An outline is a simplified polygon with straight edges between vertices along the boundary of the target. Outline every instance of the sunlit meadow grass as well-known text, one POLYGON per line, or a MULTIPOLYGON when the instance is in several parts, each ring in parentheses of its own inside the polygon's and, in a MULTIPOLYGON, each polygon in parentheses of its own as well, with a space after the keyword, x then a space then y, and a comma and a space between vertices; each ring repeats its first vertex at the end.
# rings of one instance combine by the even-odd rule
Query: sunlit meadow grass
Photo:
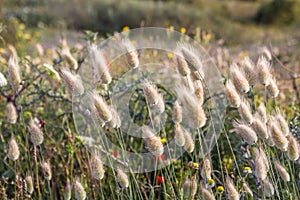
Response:
MULTIPOLYGON (((177 72, 182 78, 182 88, 177 91, 170 91, 153 82, 146 82, 134 94, 128 107, 135 123, 143 125, 141 131, 147 137, 137 140, 126 136, 119 128, 122 121, 118 113, 109 100, 112 87, 117 78, 109 71, 110 67, 105 57, 90 40, 85 46, 70 47, 65 40, 55 50, 47 53, 38 46, 36 55, 25 55, 20 57, 14 47, 6 48, 1 51, 0 98, 1 127, 0 132, 0 175, 0 199, 190 199, 296 199, 300 198, 299 187, 299 105, 293 109, 286 109, 291 104, 279 105, 280 90, 273 67, 278 61, 270 49, 265 49, 263 54, 258 57, 245 57, 229 66, 222 73, 228 102, 226 115, 220 138, 212 151, 200 158, 202 147, 200 134, 204 134, 210 117, 207 108, 209 100, 201 76, 201 66, 199 58, 183 45, 181 49, 182 57, 167 54, 158 58, 162 61, 175 63, 177 72), (82 95, 85 89, 78 72, 88 54, 102 72, 96 90, 89 94, 89 119, 105 130, 111 140, 123 149, 135 152, 143 151, 150 152, 155 156, 157 164, 168 164, 163 168, 152 172, 134 173, 127 169, 127 164, 119 159, 122 152, 115 150, 106 153, 100 146, 90 148, 89 140, 78 132, 74 123, 72 112, 72 95, 82 95), (166 113, 166 131, 157 135, 145 122, 152 121, 150 110, 159 113, 166 113), (169 160, 165 158, 163 147, 174 138, 178 146, 182 147, 186 151, 178 160, 169 160), (194 139, 188 129, 183 127, 183 119, 198 130, 194 139), (117 168, 113 168, 102 159, 102 154, 119 163, 117 168), (287 116, 286 110, 292 110, 287 116)), ((153 56, 154 52, 148 51, 139 54, 131 50, 130 41, 123 41, 128 53, 125 57, 130 68, 139 68, 139 60, 144 56, 153 56)), ((224 58, 217 57, 216 63, 229 62, 224 58)))

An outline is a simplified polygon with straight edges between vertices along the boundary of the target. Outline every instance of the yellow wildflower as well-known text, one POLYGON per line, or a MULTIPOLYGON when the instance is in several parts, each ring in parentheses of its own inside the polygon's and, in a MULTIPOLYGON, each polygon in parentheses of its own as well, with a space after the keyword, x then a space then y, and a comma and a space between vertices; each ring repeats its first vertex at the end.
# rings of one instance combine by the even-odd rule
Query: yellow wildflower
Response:
POLYGON ((122 31, 126 31, 130 30, 130 27, 128 26, 124 26, 122 30, 122 31))
POLYGON ((182 27, 180 30, 181 33, 184 34, 186 33, 186 28, 182 27))

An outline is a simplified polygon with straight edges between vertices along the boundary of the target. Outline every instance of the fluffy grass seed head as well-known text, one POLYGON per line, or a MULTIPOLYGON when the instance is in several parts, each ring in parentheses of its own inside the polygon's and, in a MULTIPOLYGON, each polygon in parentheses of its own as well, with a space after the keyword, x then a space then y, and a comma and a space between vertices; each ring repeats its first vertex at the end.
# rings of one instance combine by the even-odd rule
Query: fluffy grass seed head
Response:
POLYGON ((17 143, 14 137, 13 136, 9 142, 8 147, 8 151, 7 155, 10 160, 15 161, 19 158, 20 154, 19 148, 17 143))
POLYGON ((90 107, 89 112, 87 112, 88 114, 96 125, 97 126, 103 127, 105 126, 105 122, 103 121, 99 115, 97 110, 94 104, 91 103, 90 107), (90 112, 90 116, 89 114, 90 112))
POLYGON ((8 65, 8 74, 10 83, 12 87, 15 92, 20 88, 21 78, 21 76, 19 70, 18 58, 16 56, 12 56, 9 58, 8 65))
POLYGON ((203 105, 204 101, 204 89, 201 81, 197 80, 198 81, 194 81, 194 89, 195 87, 194 93, 197 99, 199 104, 202 105, 203 105))
POLYGON ((270 50, 269 49, 269 48, 265 47, 267 46, 264 46, 261 51, 263 55, 263 57, 264 55, 266 59, 270 62, 272 59, 272 54, 270 50))
POLYGON ((0 87, 3 87, 7 85, 7 81, 4 75, 0 72, 0 87))
POLYGON ((157 104, 153 105, 153 108, 155 112, 160 114, 164 112, 165 110, 165 105, 164 98, 162 94, 159 94, 158 99, 158 100, 157 104))
POLYGON ((192 72, 193 71, 199 71, 199 72, 204 79, 203 64, 200 58, 199 59, 198 53, 192 46, 186 43, 179 43, 177 48, 182 54, 184 58, 188 64, 192 72))
POLYGON ((178 146, 182 146, 181 147, 185 145, 185 134, 183 129, 179 123, 176 123, 174 126, 174 136, 175 142, 178 146))
POLYGON ((31 119, 29 123, 29 129, 30 137, 30 141, 36 146, 41 145, 43 142, 44 138, 43 133, 39 126, 37 125, 33 119, 31 119))
POLYGON ((239 107, 241 103, 241 99, 240 96, 237 91, 233 83, 229 80, 228 80, 225 85, 226 91, 227 99, 229 102, 230 106, 237 108, 239 107))
POLYGON ((123 42, 122 43, 125 48, 127 53, 126 54, 127 61, 130 67, 135 68, 139 66, 139 60, 137 50, 136 52, 135 48, 129 39, 125 39, 121 41, 123 42))
POLYGON ((197 184, 196 180, 187 178, 184 183, 182 189, 183 196, 184 198, 188 198, 192 197, 193 198, 197 192, 197 184))
POLYGON ((102 96, 98 95, 96 92, 92 92, 90 95, 92 101, 92 105, 96 108, 98 116, 105 122, 108 122, 112 120, 113 116, 112 111, 111 113, 111 109, 107 104, 105 100, 104 100, 102 96))
POLYGON ((173 107, 172 118, 172 119, 174 123, 181 123, 182 121, 182 108, 177 99, 174 103, 173 107))
POLYGON ((242 68, 246 78, 251 85, 255 85, 256 83, 257 77, 256 79, 257 75, 254 64, 251 59, 248 56, 244 58, 242 62, 242 68))
POLYGON ((239 200, 240 196, 239 193, 236 188, 234 184, 233 183, 232 179, 228 177, 226 177, 226 184, 227 198, 230 200, 239 200))
POLYGON ((155 155, 159 156, 163 154, 164 148, 163 150, 163 145, 159 137, 155 136, 151 136, 153 137, 145 138, 146 145, 148 150, 154 155, 155 155))
POLYGON ((52 176, 51 167, 49 162, 43 162, 42 165, 42 167, 45 179, 49 181, 51 180, 52 176))
POLYGON ((13 103, 12 102, 8 102, 6 106, 6 111, 5 109, 7 120, 9 123, 14 124, 17 122, 18 114, 17 110, 13 103))
POLYGON ((103 72, 101 75, 101 83, 104 84, 110 84, 112 82, 112 78, 110 73, 108 69, 104 71, 103 72))
POLYGON ((267 123, 268 120, 267 115, 267 111, 265 106, 263 102, 261 102, 259 106, 257 108, 257 112, 262 122, 267 123))
POLYGON ((263 180, 263 185, 262 183, 263 187, 264 194, 266 197, 270 197, 273 196, 275 191, 274 192, 274 187, 272 183, 267 179, 263 180))
POLYGON ((243 139, 246 142, 250 145, 252 145, 256 143, 258 139, 256 134, 254 130, 253 130, 248 126, 245 124, 237 122, 235 122, 234 125, 234 131, 240 135, 243 139))
POLYGON ((268 137, 269 137, 267 128, 266 124, 261 121, 258 117, 254 117, 253 122, 251 125, 251 126, 258 136, 259 138, 263 140, 268 139, 268 137))
POLYGON ((263 147, 259 147, 258 149, 258 147, 254 147, 253 150, 255 158, 258 156, 263 158, 263 160, 267 168, 268 171, 270 169, 268 156, 267 156, 263 147))
POLYGON ((63 197, 64 195, 64 200, 70 200, 71 199, 72 187, 69 179, 67 179, 66 186, 65 187, 63 197))
POLYGON ((75 70, 79 69, 78 68, 78 64, 77 60, 73 57, 68 47, 64 47, 62 50, 62 55, 63 57, 71 67, 75 70))
POLYGON ((194 151, 195 145, 194 141, 192 136, 187 130, 183 129, 185 141, 184 149, 188 152, 191 153, 194 151))
POLYGON ((288 141, 286 137, 282 131, 279 125, 274 117, 270 118, 269 127, 272 139, 274 142, 275 146, 279 149, 283 151, 286 151, 288 147, 288 141))
POLYGON ((116 109, 112 107, 110 107, 111 115, 112 113, 112 118, 108 123, 111 127, 116 128, 120 128, 121 124, 121 119, 116 109))
POLYGON ((190 75, 193 81, 203 80, 202 76, 201 78, 201 73, 198 71, 193 71, 193 73, 192 71, 190 75))
POLYGON ((258 80, 262 85, 267 86, 270 84, 270 80, 272 79, 270 63, 269 62, 264 56, 260 56, 258 60, 256 65, 256 69, 258 73, 258 80))
POLYGON ((108 68, 106 60, 102 52, 99 50, 98 49, 96 45, 93 44, 89 46, 89 52, 90 58, 92 62, 92 67, 95 78, 96 76, 97 81, 101 81, 102 84, 110 84, 112 80, 112 78, 109 71, 109 66, 108 68))
POLYGON ((232 78, 233 84, 234 84, 236 89, 237 89, 242 93, 248 93, 250 90, 250 86, 248 81, 245 76, 241 70, 237 65, 238 64, 234 63, 230 66, 230 73, 232 78))
POLYGON ((248 101, 244 100, 241 103, 239 109, 238 107, 238 111, 241 117, 246 123, 251 124, 253 123, 253 117, 250 106, 248 101))
POLYGON ((201 128, 204 126, 205 126, 207 120, 206 115, 201 105, 199 104, 197 99, 195 95, 185 88, 179 88, 177 91, 177 96, 182 104, 183 108, 184 111, 189 124, 193 127, 196 128, 201 128))
POLYGON ((295 137, 291 135, 287 137, 289 142, 287 150, 287 155, 290 160, 295 161, 299 158, 299 153, 300 155, 299 149, 299 145, 295 137))
POLYGON ((274 78, 271 78, 269 81, 269 83, 266 87, 266 88, 268 92, 271 97, 276 98, 279 94, 279 89, 276 82, 274 78))
MULTIPOLYGON (((266 143, 268 144, 268 146, 273 147, 275 146, 275 144, 273 138, 271 137, 271 135, 270 135, 270 131, 268 132, 269 133, 269 136, 268 139, 266 140, 266 143)), ((270 129, 270 128, 267 128, 270 129)), ((269 127, 269 126, 268 126, 269 127)))
POLYGON ((83 186, 79 180, 80 179, 76 179, 74 183, 74 187, 75 195, 76 200, 85 200, 86 198, 86 192, 83 186))
POLYGON ((129 187, 129 179, 126 173, 124 173, 121 169, 117 169, 117 173, 118 181, 120 185, 122 188, 126 188, 129 187))
POLYGON ((185 59, 180 56, 177 56, 177 69, 180 75, 184 77, 189 75, 191 72, 189 67, 188 64, 185 59))
POLYGON ((209 157, 205 157, 203 161, 203 165, 202 167, 201 174, 202 178, 206 180, 210 180, 211 178, 212 169, 211 160, 210 161, 209 157))
POLYGON ((82 83, 81 78, 77 75, 72 74, 70 71, 64 68, 63 68, 60 73, 62 78, 64 81, 70 93, 76 95, 82 95, 84 92, 84 87, 82 83))
POLYGON ((201 187, 201 196, 203 200, 215 200, 215 197, 210 190, 206 189, 205 187, 201 187))
POLYGON ((182 83, 186 88, 187 89, 192 93, 196 92, 195 91, 194 84, 192 79, 190 75, 188 75, 186 76, 181 78, 181 81, 182 83))
POLYGON ((145 127, 142 127, 142 131, 144 136, 145 144, 146 142, 146 147, 150 153, 151 152, 154 155, 161 156, 163 154, 164 150, 163 145, 161 141, 160 137, 156 136, 152 129, 147 126, 143 126, 145 127))
POLYGON ((158 103, 159 99, 159 94, 155 86, 149 82, 145 82, 143 85, 143 91, 145 95, 147 102, 151 105, 156 105, 158 103))
POLYGON ((279 161, 276 161, 275 163, 275 167, 283 181, 288 182, 290 181, 290 176, 288 172, 284 166, 283 167, 279 161))
POLYGON ((244 182, 243 185, 243 191, 250 195, 252 196, 250 197, 253 197, 253 193, 248 183, 246 182, 244 182))
POLYGON ((27 188, 27 192, 30 194, 32 194, 34 190, 34 188, 32 176, 28 175, 25 179, 26 184, 27 188))
POLYGON ((259 155, 255 156, 254 165, 254 175, 261 180, 265 180, 267 178, 268 170, 268 165, 267 167, 266 162, 264 158, 261 154, 262 153, 258 153, 258 154, 259 155))
POLYGON ((101 161, 100 156, 95 154, 96 155, 93 155, 91 160, 92 176, 97 180, 102 180, 104 178, 104 174, 105 172, 102 160, 101 161))
POLYGON ((277 121, 278 122, 281 129, 284 135, 287 136, 291 133, 290 132, 289 126, 287 122, 283 116, 282 114, 278 113, 277 114, 275 117, 277 121))

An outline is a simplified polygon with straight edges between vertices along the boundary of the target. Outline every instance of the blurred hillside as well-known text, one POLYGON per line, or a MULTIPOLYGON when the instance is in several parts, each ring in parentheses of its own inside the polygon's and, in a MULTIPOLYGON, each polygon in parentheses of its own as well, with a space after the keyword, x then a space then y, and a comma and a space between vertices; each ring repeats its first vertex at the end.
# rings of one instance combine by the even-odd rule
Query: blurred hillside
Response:
MULTIPOLYGON (((27 26, 34 28, 38 27, 43 28, 62 30, 70 29, 78 31, 87 30, 96 31, 103 34, 112 33, 115 31, 121 31, 124 26, 132 28, 144 26, 158 26, 163 27, 174 26, 177 31, 184 26, 187 30, 189 35, 195 34, 195 27, 199 27, 204 30, 208 30, 213 32, 216 39, 224 39, 225 43, 230 45, 254 43, 263 43, 283 41, 293 38, 299 41, 300 29, 300 1, 276 0, 208 0, 188 0, 184 1, 178 0, 163 0, 165 1, 151 0, 142 1, 134 0, 102 0, 100 1, 94 0, 0 0, 1 8, 0 18, 9 27, 9 18, 16 17, 27 26)), ((13 40, 7 31, 7 40, 13 40)))

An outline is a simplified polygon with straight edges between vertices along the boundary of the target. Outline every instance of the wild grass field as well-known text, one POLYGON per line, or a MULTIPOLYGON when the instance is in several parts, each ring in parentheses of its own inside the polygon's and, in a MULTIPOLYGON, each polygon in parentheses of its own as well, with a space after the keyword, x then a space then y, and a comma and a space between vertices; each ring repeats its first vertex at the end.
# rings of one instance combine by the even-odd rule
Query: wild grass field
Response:
POLYGON ((253 199, 296 200, 300 198, 300 19, 297 14, 300 9, 299 1, 269 0, 229 1, 225 0, 153 1, 128 1, 106 0, 101 1, 65 0, 40 1, 32 0, 0 0, 0 199, 99 199, 168 200, 179 199, 226 200, 253 199), (153 25, 160 28, 145 28, 153 25))

